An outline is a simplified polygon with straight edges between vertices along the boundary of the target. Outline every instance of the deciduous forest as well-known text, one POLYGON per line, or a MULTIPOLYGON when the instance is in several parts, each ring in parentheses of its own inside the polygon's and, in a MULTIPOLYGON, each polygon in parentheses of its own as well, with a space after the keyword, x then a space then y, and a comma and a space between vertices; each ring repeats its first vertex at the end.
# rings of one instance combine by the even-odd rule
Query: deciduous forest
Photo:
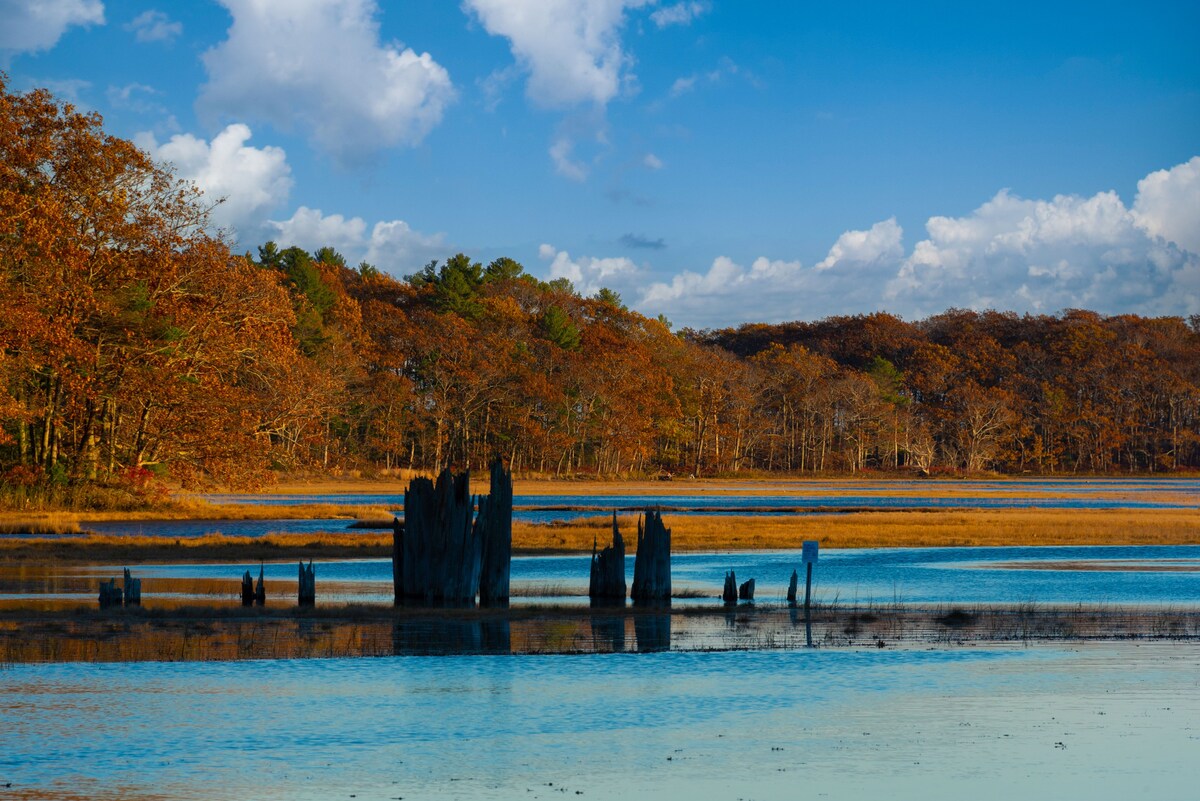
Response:
POLYGON ((914 322, 883 313, 712 331, 672 330, 668 322, 631 311, 611 290, 584 298, 565 280, 543 282, 506 257, 483 264, 458 253, 401 279, 366 264, 350 265, 331 247, 312 252, 270 241, 243 255, 207 227, 208 200, 128 142, 105 134, 99 116, 80 113, 41 90, 16 95, 0 81, 0 479, 6 487, 252 484, 269 480, 274 471, 479 467, 500 452, 515 471, 560 475, 850 474, 865 471, 1055 473, 1164 472, 1200 469, 1200 318, 1148 318, 1070 310, 1052 316, 954 310, 914 322))

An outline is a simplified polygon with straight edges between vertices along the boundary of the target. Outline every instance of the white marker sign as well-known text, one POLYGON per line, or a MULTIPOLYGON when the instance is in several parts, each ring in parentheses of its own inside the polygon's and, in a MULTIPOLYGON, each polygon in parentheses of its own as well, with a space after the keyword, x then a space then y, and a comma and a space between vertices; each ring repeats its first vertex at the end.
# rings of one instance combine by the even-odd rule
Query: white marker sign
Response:
POLYGON ((818 559, 818 541, 803 541, 802 550, 802 562, 805 564, 815 564, 818 559))

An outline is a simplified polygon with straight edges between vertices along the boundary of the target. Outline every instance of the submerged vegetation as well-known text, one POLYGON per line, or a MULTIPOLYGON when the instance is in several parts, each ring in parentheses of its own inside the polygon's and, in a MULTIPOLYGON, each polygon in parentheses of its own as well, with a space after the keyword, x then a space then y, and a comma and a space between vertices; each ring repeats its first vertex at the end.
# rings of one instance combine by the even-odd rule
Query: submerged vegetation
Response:
POLYGON ((720 331, 671 331, 668 322, 632 311, 609 289, 585 298, 565 279, 541 282, 507 257, 482 265, 460 253, 399 280, 365 263, 353 268, 331 247, 311 252, 267 242, 253 254, 237 255, 208 228, 205 200, 130 143, 104 134, 99 115, 81 113, 41 90, 12 94, 0 75, 0 505, 12 508, 136 509, 164 502, 164 486, 253 486, 284 470, 436 470, 447 465, 478 468, 498 452, 517 473, 608 476, 852 473, 869 470, 1040 472, 1175 471, 1200 468, 1200 319, 1113 317, 1077 310, 1042 317, 954 310, 915 323, 880 314, 720 331))

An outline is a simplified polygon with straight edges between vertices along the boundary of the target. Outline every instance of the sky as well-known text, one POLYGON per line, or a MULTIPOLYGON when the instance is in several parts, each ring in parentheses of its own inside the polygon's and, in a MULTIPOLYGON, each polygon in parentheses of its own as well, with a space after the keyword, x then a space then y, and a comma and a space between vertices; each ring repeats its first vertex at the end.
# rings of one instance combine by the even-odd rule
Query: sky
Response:
POLYGON ((483 262, 509 255, 541 279, 568 277, 584 295, 608 286, 638 311, 696 329, 886 311, 914 320, 955 307, 1052 314, 1068 308, 1151 315, 1200 315, 1200 4, 1193 2, 820 3, 755 0, 193 0, 0 0, 0 65, 14 91, 45 87, 84 110, 101 112, 108 132, 133 140, 215 201, 211 222, 242 252, 269 240, 313 250, 327 244, 400 277, 461 251, 483 262))

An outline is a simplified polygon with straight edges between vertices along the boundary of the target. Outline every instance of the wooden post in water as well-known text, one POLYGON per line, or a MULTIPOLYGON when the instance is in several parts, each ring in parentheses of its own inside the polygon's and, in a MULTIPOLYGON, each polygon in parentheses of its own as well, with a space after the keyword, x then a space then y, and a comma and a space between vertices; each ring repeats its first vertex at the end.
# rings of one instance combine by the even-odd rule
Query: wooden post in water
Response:
POLYGON ((623 539, 618 528, 617 515, 614 510, 612 524, 612 543, 597 554, 597 544, 594 540, 590 573, 589 594, 592 605, 597 605, 619 601, 623 606, 626 595, 625 566, 625 549, 623 539))
POLYGON ((796 570, 794 569, 790 579, 787 594, 787 599, 789 606, 795 606, 797 601, 797 595, 798 575, 796 570))
POLYGON ((405 599, 404 590, 404 526, 397 517, 393 517, 393 548, 392 552, 394 591, 394 605, 401 605, 405 599))
POLYGON ((405 517, 402 536, 394 560, 395 597, 402 602, 435 605, 472 605, 480 586, 483 545, 481 528, 472 524, 474 502, 469 491, 469 472, 455 475, 448 469, 442 472, 435 483, 423 477, 413 479, 405 493, 405 517))
POLYGON ((255 604, 261 606, 265 605, 265 599, 266 595, 265 591, 264 574, 264 567, 262 563, 260 563, 260 572, 255 590, 254 597, 255 604))
POLYGON ((647 509, 644 528, 640 517, 638 525, 638 541, 635 559, 634 578, 631 596, 635 603, 664 603, 669 605, 671 598, 670 552, 670 530, 664 526, 659 510, 647 509))
POLYGON ((817 560, 819 545, 818 541, 804 541, 802 545, 802 559, 806 567, 806 581, 804 607, 807 646, 812 648, 811 617, 811 590, 813 567, 817 560))
POLYGON ((485 607, 507 607, 509 602, 511 566, 512 534, 512 505, 513 495, 511 474, 505 470, 501 459, 497 456, 490 465, 490 492, 488 496, 478 498, 478 514, 475 521, 476 535, 482 544, 481 565, 479 583, 479 603, 485 607))
POLYGON ((725 577, 722 597, 723 601, 726 606, 736 606, 738 598, 738 587, 734 571, 730 570, 725 577))
POLYGON ((130 570, 125 567, 124 572, 123 600, 125 606, 140 606, 140 602, 141 580, 132 578, 130 570))
POLYGON ((253 580, 250 571, 248 570, 244 572, 241 583, 241 598, 242 606, 248 607, 253 605, 255 598, 255 592, 253 580))
POLYGON ((754 598, 755 584, 755 580, 751 578, 739 586, 738 593, 738 599, 752 602, 754 598))
POLYGON ((99 586, 99 605, 101 610, 114 606, 121 606, 123 602, 123 594, 121 589, 117 587, 115 579, 111 579, 106 582, 101 582, 99 586))
POLYGON ((301 561, 299 564, 299 579, 298 602, 299 606, 313 606, 315 603, 315 571, 311 559, 307 568, 301 561))

